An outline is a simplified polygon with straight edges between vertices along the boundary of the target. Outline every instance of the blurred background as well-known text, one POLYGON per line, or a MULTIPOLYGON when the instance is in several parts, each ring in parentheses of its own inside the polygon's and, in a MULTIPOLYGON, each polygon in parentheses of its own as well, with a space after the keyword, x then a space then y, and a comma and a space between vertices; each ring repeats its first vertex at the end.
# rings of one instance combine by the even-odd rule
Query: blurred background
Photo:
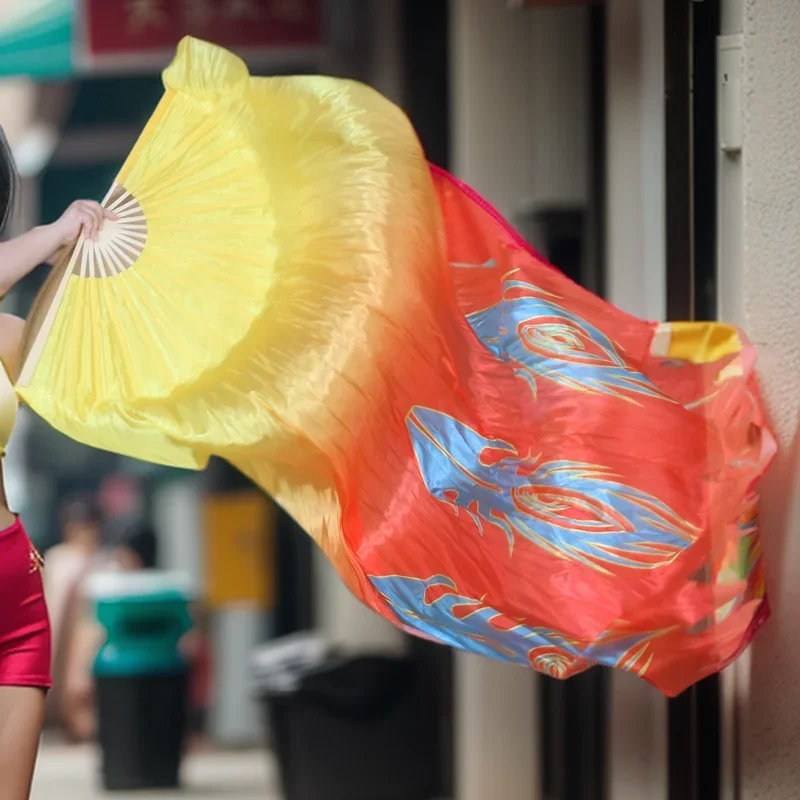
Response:
MULTIPOLYGON (((48 592, 55 630, 57 679, 34 798, 101 797, 98 696, 91 664, 102 641, 87 586, 95 573, 156 571, 188 588, 192 629, 178 644, 186 661, 190 740, 183 772, 186 788, 207 797, 268 797, 287 800, 702 800, 796 797, 790 766, 800 745, 786 693, 797 692, 798 645, 778 637, 791 593, 790 568, 800 557, 786 533, 798 520, 796 438, 800 376, 796 272, 786 255, 797 251, 798 104, 800 5, 794 0, 244 0, 0 0, 0 116, 23 178, 22 201, 11 234, 55 219, 74 198, 102 198, 162 93, 159 74, 185 33, 215 41, 242 54, 255 74, 324 73, 364 80, 405 108, 432 161, 454 172, 488 198, 539 250, 571 277, 628 311, 650 319, 724 318, 747 326, 762 351, 765 394, 785 451, 766 487, 765 530, 778 616, 746 661, 669 702, 634 677, 595 670, 564 683, 411 639, 359 606, 292 520, 223 462, 197 475, 128 460, 71 443, 31 414, 22 413, 7 459, 8 495, 45 557, 48 592), (339 671, 325 686, 277 678, 305 665, 332 662, 339 671), (372 770, 360 789, 335 789, 340 773, 372 770), (314 702, 350 698, 335 720, 314 702), (305 718, 291 716, 303 690, 305 718), (370 708, 375 731, 357 717, 370 708), (347 742, 362 760, 346 763, 347 742), (293 634, 288 650, 268 649, 293 634), (412 772, 426 778, 402 787, 412 772)), ((4 300, 4 309, 24 316, 46 274, 44 265, 4 300)))

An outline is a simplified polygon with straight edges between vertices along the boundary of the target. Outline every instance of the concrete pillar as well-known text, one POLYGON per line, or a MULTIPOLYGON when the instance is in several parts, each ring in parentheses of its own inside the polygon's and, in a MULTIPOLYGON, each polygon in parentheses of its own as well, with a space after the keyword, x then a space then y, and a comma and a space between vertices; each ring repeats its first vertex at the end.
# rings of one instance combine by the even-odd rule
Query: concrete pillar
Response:
MULTIPOLYGON (((395 102, 402 102, 403 77, 402 6, 400 0, 383 0, 378 4, 369 3, 365 0, 349 0, 349 13, 339 12, 336 33, 336 62, 340 73, 365 70, 365 74, 358 76, 395 102), (358 31, 363 29, 370 44, 366 58, 355 57, 352 51, 359 39, 358 31)), ((345 652, 353 654, 365 653, 403 654, 408 644, 405 635, 393 625, 367 608, 351 594, 323 554, 317 551, 315 559, 315 615, 318 631, 330 642, 345 652)))
POLYGON ((354 655, 367 653, 374 654, 401 655, 406 652, 407 642, 405 635, 400 630, 365 606, 353 596, 323 554, 318 551, 315 563, 315 596, 317 629, 329 642, 345 653, 354 655))
POLYGON ((202 550, 203 529, 202 516, 202 487, 200 481, 195 476, 169 483, 156 491, 153 498, 153 521, 158 541, 160 569, 181 571, 188 574, 197 592, 202 594, 205 590, 206 584, 202 550))
MULTIPOLYGON (((588 114, 589 105, 587 15, 585 9, 538 9, 509 13, 504 4, 477 0, 461 0, 451 5, 452 21, 451 47, 453 159, 453 171, 480 192, 513 223, 546 205, 584 206, 588 200, 588 114)), ((470 655, 458 654, 456 661, 456 783, 458 800, 534 800, 540 796, 538 678, 533 672, 470 655)))
POLYGON ((536 800, 540 797, 539 740, 537 727, 539 720, 538 693, 538 678, 530 672, 517 666, 489 660, 476 655, 458 654, 455 668, 456 780, 456 800, 487 800, 493 798, 508 800, 536 800))
MULTIPOLYGON (((607 4, 608 55, 607 74, 607 299, 624 310, 647 319, 662 320, 666 312, 666 272, 663 35, 662 3, 637 0, 610 0, 607 4)), ((664 800, 667 796, 667 740, 668 708, 666 698, 632 674, 614 672, 611 685, 609 744, 609 800, 664 800)))
MULTIPOLYGON (((209 721, 209 734, 214 741, 224 746, 245 746, 260 742, 263 737, 263 725, 258 706, 252 695, 250 677, 250 661, 253 649, 269 635, 269 621, 260 609, 244 606, 215 610, 211 622, 211 644, 214 654, 212 694, 213 698, 209 721)), ((156 492, 153 501, 154 524, 159 542, 160 568, 187 572, 199 597, 204 596, 207 586, 204 559, 203 484, 198 476, 165 485, 156 492)))
POLYGON ((453 162, 455 170, 511 219, 545 205, 583 205, 587 201, 589 88, 588 83, 588 17, 585 9, 532 9, 510 13, 502 3, 485 3, 480 0, 461 0, 452 6, 451 68, 453 115, 453 162))

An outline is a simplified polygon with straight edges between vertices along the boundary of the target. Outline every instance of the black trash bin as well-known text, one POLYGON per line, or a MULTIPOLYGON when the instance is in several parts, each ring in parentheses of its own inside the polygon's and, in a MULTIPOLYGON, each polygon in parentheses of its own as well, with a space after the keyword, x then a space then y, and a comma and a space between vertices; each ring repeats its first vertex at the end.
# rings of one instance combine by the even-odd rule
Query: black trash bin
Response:
POLYGON ((133 676, 98 676, 96 686, 99 717, 98 735, 102 752, 102 781, 106 791, 137 791, 149 789, 174 789, 180 786, 180 768, 188 722, 187 705, 187 676, 185 671, 172 674, 133 676))
POLYGON ((258 675, 258 690, 263 701, 279 767, 285 800, 429 800, 436 796, 438 785, 437 751, 422 703, 416 664, 407 660, 376 656, 341 658, 329 655, 323 659, 287 660, 258 675))
POLYGON ((102 782, 108 791, 177 788, 187 724, 188 665, 179 651, 178 642, 191 626, 187 605, 190 598, 185 575, 152 572, 101 574, 92 579, 89 589, 96 606, 97 619, 106 630, 106 639, 94 663, 99 728, 98 739, 102 755, 102 782))

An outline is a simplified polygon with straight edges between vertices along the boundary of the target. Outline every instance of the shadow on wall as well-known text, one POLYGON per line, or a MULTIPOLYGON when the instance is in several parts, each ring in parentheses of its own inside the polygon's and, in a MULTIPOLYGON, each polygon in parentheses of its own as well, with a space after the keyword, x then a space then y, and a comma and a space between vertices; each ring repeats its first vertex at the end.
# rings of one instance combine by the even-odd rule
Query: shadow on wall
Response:
MULTIPOLYGON (((774 618, 776 622, 792 608, 797 609, 793 595, 795 591, 800 599, 800 584, 797 573, 800 568, 800 539, 795 534, 800 528, 800 428, 796 433, 790 446, 780 448, 774 463, 762 482, 762 506, 760 512, 768 590, 774 618)), ((765 630, 779 628, 777 624, 769 623, 765 630)))
POLYGON ((746 679, 749 689, 745 702, 746 750, 744 754, 744 786, 752 786, 754 776, 768 774, 775 769, 785 770, 787 749, 796 747, 796 742, 786 742, 786 731, 797 730, 797 705, 786 701, 796 687, 797 676, 796 667, 800 660, 800 638, 797 634, 796 610, 800 607, 800 455, 800 430, 790 446, 782 448, 764 481, 761 521, 768 590, 772 607, 772 616, 753 642, 750 658, 750 673, 746 679))

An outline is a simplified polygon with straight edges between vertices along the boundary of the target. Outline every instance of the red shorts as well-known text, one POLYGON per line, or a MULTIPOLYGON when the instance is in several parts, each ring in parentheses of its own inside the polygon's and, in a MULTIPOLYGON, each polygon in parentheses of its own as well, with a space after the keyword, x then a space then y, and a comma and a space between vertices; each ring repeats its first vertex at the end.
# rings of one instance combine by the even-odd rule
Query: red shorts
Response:
POLYGON ((43 587, 41 558, 29 539, 21 522, 17 522, 0 532, 0 686, 27 686, 47 688, 51 687, 51 633, 43 587))

